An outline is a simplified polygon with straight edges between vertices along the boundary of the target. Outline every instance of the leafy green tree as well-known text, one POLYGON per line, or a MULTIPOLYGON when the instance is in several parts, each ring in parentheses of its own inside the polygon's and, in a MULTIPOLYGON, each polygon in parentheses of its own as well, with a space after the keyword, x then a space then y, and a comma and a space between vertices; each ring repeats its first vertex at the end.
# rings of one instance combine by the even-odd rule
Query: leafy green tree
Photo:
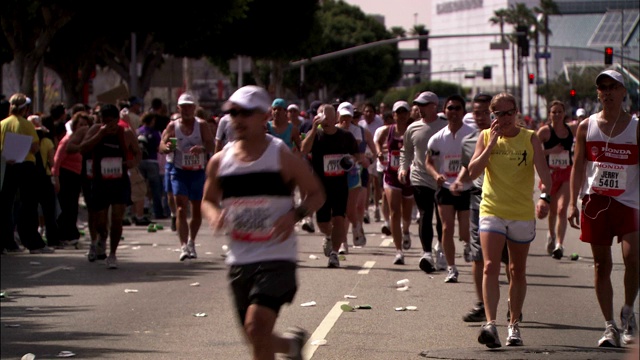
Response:
MULTIPOLYGON (((494 24, 498 24, 500 28, 501 38, 500 40, 502 44, 506 41, 504 35, 504 25, 506 21, 507 13, 507 9, 499 9, 494 12, 494 16, 489 19, 490 23, 494 24)), ((508 88, 507 80, 506 57, 506 49, 502 48, 503 75, 504 81, 504 91, 506 92, 508 88)))
MULTIPOLYGON (((305 87, 316 89, 326 88, 329 98, 339 97, 345 99, 352 98, 359 94, 369 97, 373 96, 378 90, 387 89, 394 85, 401 77, 401 67, 397 43, 378 46, 320 62, 305 65, 305 87)), ((321 26, 319 37, 314 43, 309 45, 313 56, 329 53, 395 37, 371 16, 366 15, 357 7, 349 5, 342 1, 327 0, 322 2, 318 15, 321 26)))

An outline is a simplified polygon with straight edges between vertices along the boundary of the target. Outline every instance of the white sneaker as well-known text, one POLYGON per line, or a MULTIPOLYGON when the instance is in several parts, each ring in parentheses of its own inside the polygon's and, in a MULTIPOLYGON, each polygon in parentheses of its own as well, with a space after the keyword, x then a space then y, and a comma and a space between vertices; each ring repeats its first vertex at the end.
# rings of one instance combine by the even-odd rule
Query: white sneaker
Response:
POLYGON ((323 243, 323 252, 326 257, 329 257, 331 252, 332 252, 332 240, 329 238, 325 237, 323 243))
POLYGON ((338 253, 342 255, 347 254, 348 254, 348 245, 346 243, 342 243, 339 249, 338 253))
POLYGON ((514 324, 510 324, 508 327, 508 336, 506 341, 506 345, 509 346, 521 346, 524 344, 523 343, 519 329, 519 324, 520 323, 516 322, 514 324))
POLYGON ((548 234, 547 237, 546 249, 548 254, 548 255, 552 255, 555 248, 555 237, 552 236, 548 234))
POLYGON ((622 333, 622 343, 625 345, 633 344, 637 342, 638 324, 637 326, 635 315, 632 308, 627 306, 624 306, 621 311, 620 315, 621 319, 622 333))
POLYGON ((189 258, 194 259, 198 258, 197 257, 197 255, 195 247, 195 243, 192 241, 191 241, 187 243, 187 249, 189 258))
POLYGON ((613 347, 620 348, 620 334, 618 328, 613 324, 609 324, 606 328, 601 338, 598 342, 598 347, 613 347))
POLYGON ((185 243, 185 245, 182 245, 179 259, 180 261, 184 261, 185 259, 189 258, 189 254, 188 247, 185 243))
POLYGON ((394 260, 393 264, 396 265, 403 265, 405 264, 404 259, 404 254, 401 253, 397 253, 394 260))

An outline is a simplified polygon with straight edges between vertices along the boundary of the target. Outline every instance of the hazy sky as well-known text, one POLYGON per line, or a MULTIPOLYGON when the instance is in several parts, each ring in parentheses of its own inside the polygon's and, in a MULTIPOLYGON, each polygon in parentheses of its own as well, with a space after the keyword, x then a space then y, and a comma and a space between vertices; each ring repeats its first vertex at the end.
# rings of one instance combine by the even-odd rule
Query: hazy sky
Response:
POLYGON ((416 24, 421 24, 429 28, 427 21, 427 15, 429 4, 429 0, 345 0, 345 2, 351 5, 358 6, 366 14, 379 14, 385 16, 385 27, 388 29, 395 26, 399 26, 408 31, 416 24))

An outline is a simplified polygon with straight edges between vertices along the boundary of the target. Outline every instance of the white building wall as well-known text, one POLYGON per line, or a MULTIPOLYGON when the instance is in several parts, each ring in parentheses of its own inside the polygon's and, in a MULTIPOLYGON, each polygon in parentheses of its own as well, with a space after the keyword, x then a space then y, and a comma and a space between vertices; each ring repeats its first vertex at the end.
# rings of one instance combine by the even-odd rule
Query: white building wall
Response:
MULTIPOLYGON (((490 50, 490 43, 500 41, 500 36, 483 36, 481 37, 461 37, 438 39, 433 38, 429 40, 432 56, 431 62, 432 79, 459 83, 464 87, 495 93, 504 90, 504 84, 502 50, 490 50), (492 66, 492 79, 483 79, 481 75, 471 79, 465 79, 464 75, 481 71, 484 66, 492 66), (466 69, 462 72, 454 72, 454 69, 466 69)), ((508 8, 512 4, 516 4, 515 0, 438 0, 430 2, 431 10, 429 29, 432 36, 458 34, 465 35, 500 32, 500 26, 491 24, 489 20, 496 10, 508 8)), ((507 49, 506 54, 507 82, 510 89, 513 85, 514 79, 512 68, 512 56, 511 51, 507 49)), ((520 3, 524 3, 531 8, 538 5, 540 1, 532 0, 521 0, 520 3)), ((513 32, 513 26, 505 23, 504 32, 513 32)))

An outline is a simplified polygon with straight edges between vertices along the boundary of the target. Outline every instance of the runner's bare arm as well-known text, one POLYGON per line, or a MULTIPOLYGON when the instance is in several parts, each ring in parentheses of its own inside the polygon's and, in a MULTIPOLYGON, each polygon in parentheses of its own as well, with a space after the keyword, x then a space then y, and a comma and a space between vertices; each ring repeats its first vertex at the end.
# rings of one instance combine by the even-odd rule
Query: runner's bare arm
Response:
POLYGON ((580 220, 579 211, 577 207, 578 196, 584 180, 586 165, 586 134, 588 127, 588 119, 584 119, 578 126, 575 145, 573 165, 570 180, 570 194, 568 208, 568 220, 571 227, 575 228, 579 228, 580 220))
POLYGON ((218 152, 211 157, 207 164, 206 171, 206 178, 203 193, 203 199, 201 203, 201 211, 204 218, 207 219, 212 229, 219 230, 224 226, 224 215, 221 206, 222 193, 219 185, 219 181, 217 177, 222 152, 218 152))

